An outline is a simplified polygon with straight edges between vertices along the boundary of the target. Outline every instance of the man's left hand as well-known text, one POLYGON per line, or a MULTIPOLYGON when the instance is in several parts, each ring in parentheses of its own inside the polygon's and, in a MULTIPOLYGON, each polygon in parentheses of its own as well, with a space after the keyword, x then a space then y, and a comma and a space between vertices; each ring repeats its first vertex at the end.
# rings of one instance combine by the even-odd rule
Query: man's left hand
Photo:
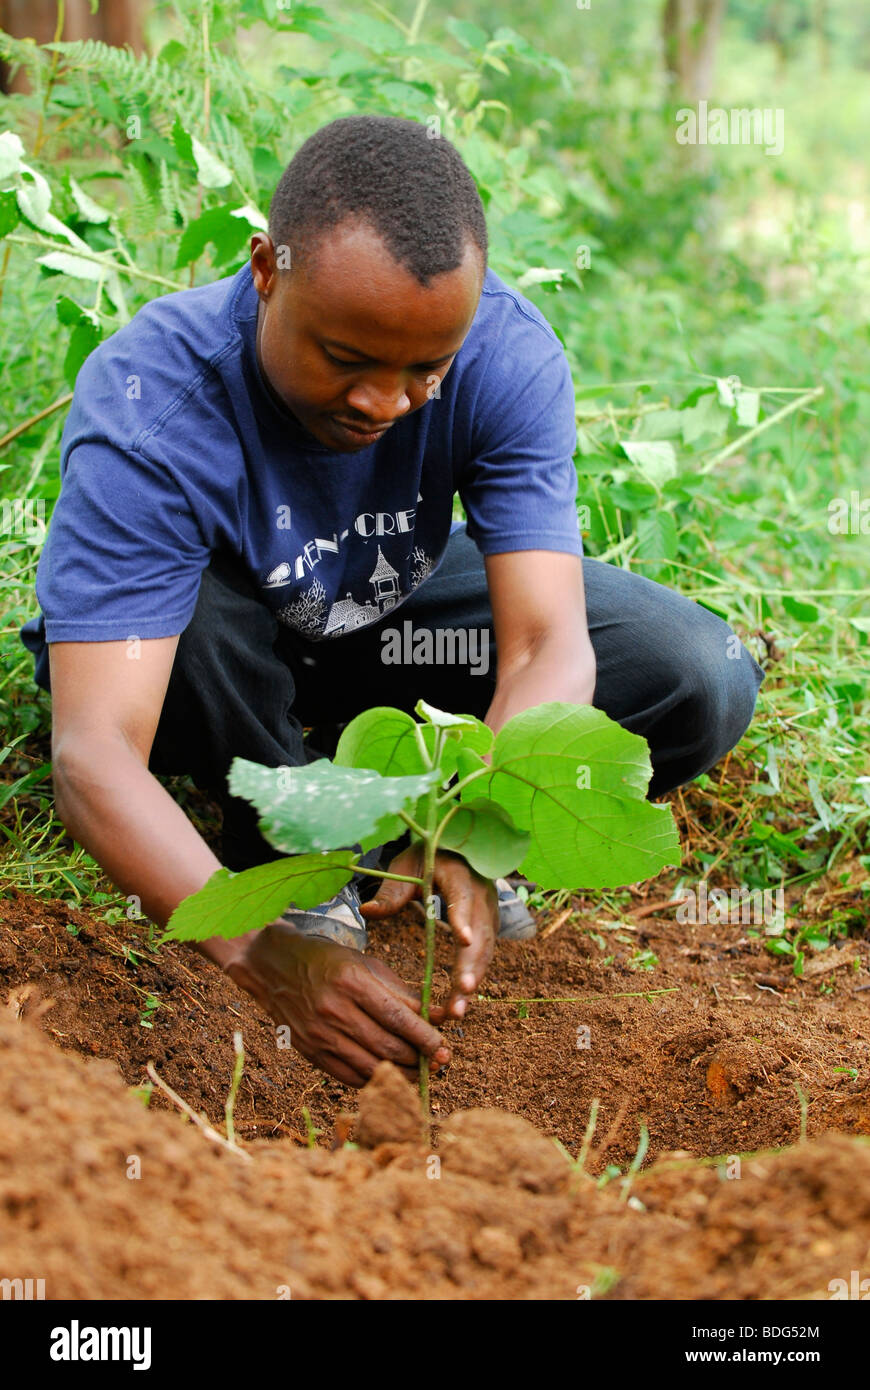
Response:
MULTIPOLYGON (((455 947, 451 991, 445 1005, 430 1007, 430 1018, 436 1024, 450 1018, 461 1018, 466 1010, 468 999, 479 987, 492 957, 499 928, 499 910, 497 890, 493 882, 477 873, 462 857, 449 851, 438 851, 435 858, 433 887, 444 900, 448 923, 454 933, 455 947)), ((384 879, 375 897, 361 904, 361 912, 366 919, 378 919, 393 915, 410 902, 421 897, 421 886, 411 883, 384 879)), ((392 873, 423 876, 423 850, 420 844, 410 846, 389 864, 392 873)))

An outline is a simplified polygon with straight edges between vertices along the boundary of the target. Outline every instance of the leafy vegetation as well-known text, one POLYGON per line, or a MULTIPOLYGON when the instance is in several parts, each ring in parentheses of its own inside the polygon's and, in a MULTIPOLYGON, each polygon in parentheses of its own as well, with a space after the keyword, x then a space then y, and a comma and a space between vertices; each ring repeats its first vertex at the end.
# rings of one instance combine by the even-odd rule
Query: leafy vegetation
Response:
MULTIPOLYGON (((425 906, 426 943, 421 1016, 429 1018, 436 932, 435 861, 438 850, 457 851, 480 874, 493 880, 516 870, 533 875, 543 888, 599 888, 650 876, 666 865, 679 863, 679 845, 669 809, 644 800, 652 770, 645 741, 592 708, 552 702, 516 714, 496 735, 476 717, 441 712, 420 700, 415 708, 423 723, 395 708, 372 708, 353 719, 343 731, 334 762, 324 758, 302 767, 267 768, 236 757, 229 778, 231 792, 247 799, 258 809, 260 833, 288 857, 234 874, 223 867, 174 910, 164 939, 190 940, 241 935, 279 917, 288 905, 309 909, 335 895, 358 872, 417 883, 425 906), (407 827, 420 850, 421 873, 417 878, 360 866, 360 854, 398 837, 407 827), (360 853, 340 847, 360 843, 360 853)), ((428 1057, 420 1056, 420 1090, 428 1114, 428 1057)))
POLYGON ((6 99, 0 154, 0 439, 3 511, 0 719, 6 729, 0 814, 9 880, 36 892, 88 900, 108 887, 90 858, 64 838, 47 793, 49 699, 35 688, 17 627, 33 613, 37 553, 58 491, 58 443, 71 387, 84 356, 152 297, 229 274, 244 262, 250 229, 262 226, 272 190, 290 154, 311 131, 338 114, 373 110, 417 118, 456 142, 476 178, 488 214, 493 269, 539 304, 563 341, 577 384, 579 515, 588 553, 675 586, 729 619, 768 672, 755 721, 738 750, 719 769, 673 797, 687 851, 683 876, 787 889, 788 925, 769 944, 799 960, 865 920, 870 786, 867 691, 870 508, 860 490, 868 412, 865 384, 868 312, 865 166, 867 25, 852 0, 831 0, 819 31, 796 0, 762 23, 757 7, 733 0, 719 51, 715 98, 724 105, 783 108, 787 125, 783 155, 769 159, 757 145, 714 149, 705 164, 674 140, 674 110, 683 104, 660 60, 657 6, 570 8, 533 22, 519 6, 457 5, 452 13, 373 0, 364 8, 257 0, 185 0, 152 8, 150 54, 142 59, 94 42, 43 45, 0 37, 0 54, 28 75, 31 91, 6 99))

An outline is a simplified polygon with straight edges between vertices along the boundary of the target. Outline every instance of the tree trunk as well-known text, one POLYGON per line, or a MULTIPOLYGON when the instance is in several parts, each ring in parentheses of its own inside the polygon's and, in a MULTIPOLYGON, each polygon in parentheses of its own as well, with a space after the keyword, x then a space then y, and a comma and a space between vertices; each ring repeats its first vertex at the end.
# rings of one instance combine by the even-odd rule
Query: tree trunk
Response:
POLYGON ((710 97, 715 64, 716 51, 727 0, 666 0, 662 18, 662 33, 666 66, 677 93, 691 102, 710 97))
MULTIPOLYGON (((116 46, 130 45, 137 54, 144 50, 142 0, 105 0, 96 14, 92 14, 89 0, 66 0, 63 33, 63 40, 97 39, 116 46)), ((33 38, 39 45, 54 40, 57 25, 58 9, 57 0, 0 0, 0 27, 15 38, 33 38)), ((20 70, 11 81, 4 63, 0 68, 0 91, 28 91, 27 79, 20 70)))

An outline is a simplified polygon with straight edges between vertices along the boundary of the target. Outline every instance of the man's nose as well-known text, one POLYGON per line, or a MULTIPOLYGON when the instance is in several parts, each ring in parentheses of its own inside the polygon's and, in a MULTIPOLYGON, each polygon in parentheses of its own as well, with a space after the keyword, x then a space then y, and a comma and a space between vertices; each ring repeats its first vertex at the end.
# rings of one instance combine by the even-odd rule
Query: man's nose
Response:
POLYGON ((401 417, 411 410, 411 402, 403 379, 381 380, 372 379, 357 383, 350 390, 346 398, 348 406, 362 415, 369 421, 376 424, 385 424, 401 417))

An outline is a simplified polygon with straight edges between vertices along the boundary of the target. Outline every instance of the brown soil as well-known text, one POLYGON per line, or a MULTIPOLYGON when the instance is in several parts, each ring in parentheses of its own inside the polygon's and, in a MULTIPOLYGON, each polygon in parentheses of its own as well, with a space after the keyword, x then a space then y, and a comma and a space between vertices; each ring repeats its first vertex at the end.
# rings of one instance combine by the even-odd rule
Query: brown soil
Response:
MULTIPOLYGON (((50 1297, 271 1298, 279 1296, 389 1298, 576 1298, 578 1288, 609 1298, 828 1298, 828 1281, 870 1265, 870 1142, 870 1001, 867 938, 859 937, 813 959, 802 982, 738 927, 681 925, 655 916, 626 918, 630 930, 578 915, 532 944, 500 945, 481 1000, 450 1031, 454 1062, 432 1082, 433 1111, 441 1124, 434 1148, 418 1143, 409 1091, 389 1067, 361 1098, 279 1045, 274 1026, 228 981, 185 946, 150 950, 145 923, 107 925, 67 906, 14 895, 0 903, 0 1050, 0 1276, 38 1271, 50 1297), (234 1120, 252 1161, 217 1148, 155 1092, 147 1109, 124 1088, 145 1083, 147 1062, 190 1104, 221 1128, 237 1028, 243 1032, 247 1060, 234 1120), (576 1157, 595 1099, 600 1103, 586 1173, 629 1167, 645 1123, 650 1151, 632 1190, 646 1210, 627 1205, 619 1177, 600 1189, 559 1155, 554 1136, 576 1157), (325 1142, 350 1131, 341 1114, 363 1106, 352 1135, 360 1149, 306 1149, 305 1106, 325 1142), (789 1152, 707 1165, 698 1156, 743 1154, 788 1145, 789 1152), (628 968, 637 947, 659 957, 653 972, 628 968), (585 929, 603 933, 611 964, 585 929), (141 1178, 128 1178, 131 1157, 141 1160, 141 1178), (809 1143, 799 1144, 802 1103, 809 1143)), ((423 931, 412 912, 371 929, 373 951, 411 982, 419 977, 423 931)))

